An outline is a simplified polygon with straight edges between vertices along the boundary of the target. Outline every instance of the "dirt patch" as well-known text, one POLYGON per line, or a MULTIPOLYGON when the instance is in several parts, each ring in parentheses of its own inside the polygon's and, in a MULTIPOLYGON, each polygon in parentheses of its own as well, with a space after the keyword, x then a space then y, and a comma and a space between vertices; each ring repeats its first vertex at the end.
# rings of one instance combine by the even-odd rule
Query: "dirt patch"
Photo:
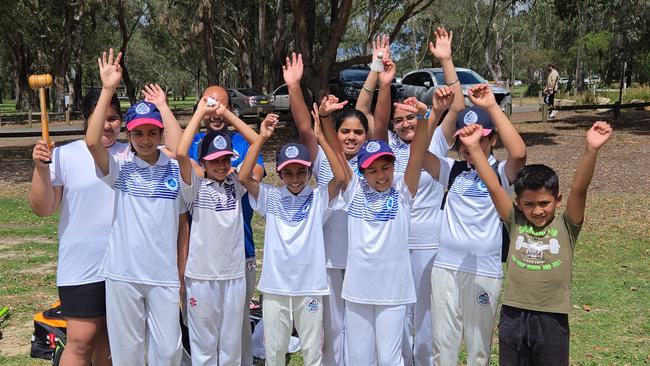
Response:
POLYGON ((30 341, 33 330, 33 320, 28 320, 20 323, 10 325, 2 329, 3 334, 3 338, 0 342, 0 353, 6 356, 15 356, 29 354, 31 345, 30 341))

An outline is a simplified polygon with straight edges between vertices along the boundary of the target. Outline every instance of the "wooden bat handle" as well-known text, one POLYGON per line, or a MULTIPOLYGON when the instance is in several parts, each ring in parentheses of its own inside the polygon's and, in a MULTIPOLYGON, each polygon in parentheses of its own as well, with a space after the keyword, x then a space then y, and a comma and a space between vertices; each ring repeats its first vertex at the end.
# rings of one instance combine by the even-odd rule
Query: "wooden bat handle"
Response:
POLYGON ((42 138, 46 143, 51 152, 53 147, 49 134, 49 119, 47 111, 47 107, 46 90, 45 88, 39 88, 40 101, 41 121, 42 138))

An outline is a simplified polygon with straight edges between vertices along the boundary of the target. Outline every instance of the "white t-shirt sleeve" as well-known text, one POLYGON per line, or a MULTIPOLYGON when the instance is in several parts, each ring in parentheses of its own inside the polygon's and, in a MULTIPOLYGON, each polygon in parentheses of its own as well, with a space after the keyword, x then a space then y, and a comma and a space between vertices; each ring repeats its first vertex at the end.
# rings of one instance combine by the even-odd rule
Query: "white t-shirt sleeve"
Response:
POLYGON ((454 159, 449 158, 445 158, 435 155, 438 157, 440 164, 439 173, 439 177, 433 177, 433 179, 438 181, 446 190, 447 185, 448 186, 451 170, 455 162, 454 159))
POLYGON ((197 197, 201 186, 201 181, 199 177, 195 174, 192 169, 191 185, 187 185, 182 178, 180 179, 181 183, 181 193, 184 201, 188 204, 192 204, 197 197))
POLYGON ((249 195, 249 202, 252 208, 263 216, 266 216, 267 208, 267 204, 269 192, 273 187, 267 184, 261 183, 260 182, 258 192, 258 196, 254 197, 253 195, 249 195))
POLYGON ((451 147, 448 144, 441 127, 439 125, 434 131, 428 150, 435 155, 442 157, 446 157, 451 147))
POLYGON ((95 163, 95 171, 98 178, 111 187, 114 187, 114 185, 119 176, 119 174, 122 164, 123 160, 119 159, 116 156, 110 155, 109 156, 108 174, 104 175, 97 165, 95 163))
POLYGON ((59 187, 64 185, 63 180, 64 182, 63 168, 62 164, 63 160, 61 156, 61 148, 55 148, 53 151, 51 164, 49 164, 50 174, 50 178, 51 182, 54 187, 59 187))
POLYGON ((348 184, 346 190, 341 192, 339 196, 343 202, 339 204, 339 209, 346 210, 354 197, 360 188, 361 183, 357 175, 353 174, 351 179, 348 184))
MULTIPOLYGON (((231 173, 230 176, 234 184, 236 192, 237 199, 241 199, 242 195, 243 197, 247 192, 246 188, 241 184, 238 178, 238 174, 236 173, 231 173)), ((242 164, 238 165, 241 166, 241 165, 242 164)))
POLYGON ((498 169, 500 182, 506 183, 508 184, 502 185, 508 194, 511 195, 514 193, 514 187, 512 182, 510 182, 508 178, 506 173, 505 168, 506 161, 501 161, 499 164, 498 169))
POLYGON ((403 175, 399 175, 394 178, 395 180, 394 184, 395 188, 398 192, 400 199, 407 204, 410 209, 413 205, 414 199, 406 183, 403 175))

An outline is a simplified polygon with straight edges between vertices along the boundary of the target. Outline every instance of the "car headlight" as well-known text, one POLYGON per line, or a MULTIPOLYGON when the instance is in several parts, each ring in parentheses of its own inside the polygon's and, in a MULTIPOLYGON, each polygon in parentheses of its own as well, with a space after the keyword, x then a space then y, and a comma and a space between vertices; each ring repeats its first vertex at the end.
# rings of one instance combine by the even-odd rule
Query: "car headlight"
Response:
POLYGON ((360 90, 355 88, 352 86, 346 86, 345 88, 344 86, 344 91, 347 96, 358 96, 360 92, 360 90))

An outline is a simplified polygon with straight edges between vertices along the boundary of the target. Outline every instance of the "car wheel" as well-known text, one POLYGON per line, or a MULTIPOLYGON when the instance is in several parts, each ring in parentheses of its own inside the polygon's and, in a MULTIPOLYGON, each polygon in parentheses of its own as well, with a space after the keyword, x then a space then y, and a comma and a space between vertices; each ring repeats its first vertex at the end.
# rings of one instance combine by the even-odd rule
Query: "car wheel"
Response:
POLYGON ((236 117, 241 118, 242 113, 241 112, 241 108, 238 106, 234 106, 233 109, 233 113, 236 117))
POLYGON ((511 116, 512 114, 512 104, 506 104, 504 107, 504 111, 507 116, 511 116))

